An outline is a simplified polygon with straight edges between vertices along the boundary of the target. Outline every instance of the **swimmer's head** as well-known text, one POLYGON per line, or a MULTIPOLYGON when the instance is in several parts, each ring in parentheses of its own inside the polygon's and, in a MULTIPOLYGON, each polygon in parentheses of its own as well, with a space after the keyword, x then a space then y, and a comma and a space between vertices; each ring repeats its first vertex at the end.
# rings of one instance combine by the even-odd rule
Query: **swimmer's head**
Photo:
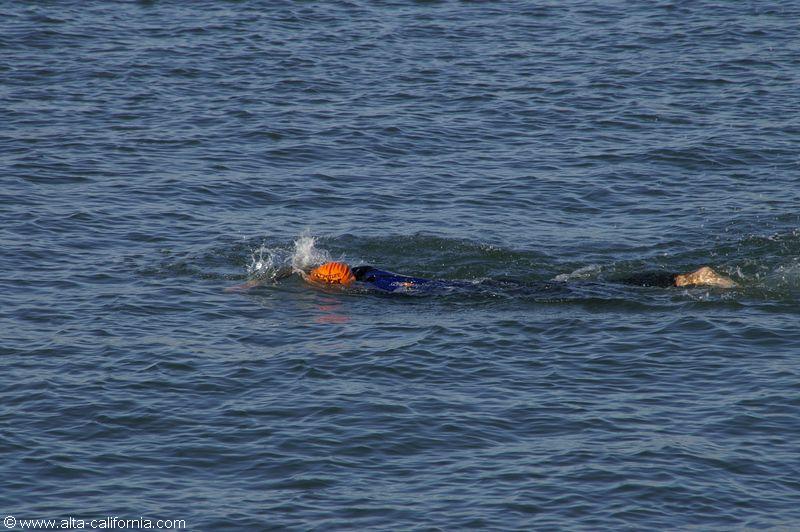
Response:
POLYGON ((681 274, 675 276, 675 286, 679 287, 690 286, 707 286, 725 288, 733 288, 738 286, 736 282, 729 278, 716 272, 710 267, 704 266, 692 272, 681 274))
POLYGON ((342 262, 328 262, 312 270, 309 274, 309 279, 316 282, 331 284, 349 285, 355 281, 355 277, 347 264, 342 262))

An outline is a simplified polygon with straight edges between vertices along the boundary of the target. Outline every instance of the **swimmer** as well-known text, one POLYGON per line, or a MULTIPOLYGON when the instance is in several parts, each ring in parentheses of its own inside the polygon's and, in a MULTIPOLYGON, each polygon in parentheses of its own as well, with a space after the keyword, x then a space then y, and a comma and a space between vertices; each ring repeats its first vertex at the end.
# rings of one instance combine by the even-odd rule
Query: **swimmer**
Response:
MULTIPOLYGON (((466 283, 442 281, 401 275, 368 266, 360 266, 352 268, 344 262, 327 262, 311 270, 308 274, 302 273, 303 278, 309 283, 324 286, 338 286, 349 287, 359 282, 384 292, 422 292, 437 288, 445 288, 449 286, 462 286, 466 283)), ((732 279, 720 274, 707 265, 691 272, 675 274, 667 272, 647 272, 613 280, 613 282, 644 287, 702 287, 732 288, 738 286, 732 279)), ((261 284, 259 280, 252 280, 225 291, 245 291, 261 284)))
MULTIPOLYGON (((325 284, 335 284, 348 286, 356 282, 366 283, 386 292, 406 291, 417 288, 423 289, 444 282, 401 275, 377 269, 371 266, 360 266, 353 268, 342 262, 328 262, 312 270, 308 275, 308 280, 314 283, 325 284)), ((664 272, 656 272, 634 275, 615 280, 616 282, 647 287, 698 287, 703 286, 725 288, 732 288, 737 286, 733 280, 719 273, 706 265, 691 272, 675 274, 664 272)))

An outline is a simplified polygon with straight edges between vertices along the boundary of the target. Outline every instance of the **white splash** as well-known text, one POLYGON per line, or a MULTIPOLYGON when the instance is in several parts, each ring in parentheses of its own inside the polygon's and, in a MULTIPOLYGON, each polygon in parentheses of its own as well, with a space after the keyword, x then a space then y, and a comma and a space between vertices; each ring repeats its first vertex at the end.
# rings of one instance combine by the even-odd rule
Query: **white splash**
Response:
POLYGON ((593 264, 578 269, 570 273, 563 273, 555 276, 553 280, 559 282, 565 282, 573 280, 583 280, 596 278, 603 268, 598 265, 593 264))
POLYGON ((274 282, 281 278, 296 273, 305 276, 305 272, 315 266, 330 260, 330 254, 325 250, 316 247, 316 238, 305 232, 294 241, 292 248, 284 247, 270 247, 263 243, 257 248, 252 251, 250 261, 247 268, 248 278, 274 282))
POLYGON ((291 266, 293 271, 297 273, 305 272, 315 266, 331 260, 330 255, 327 251, 316 247, 316 238, 310 235, 309 232, 304 232, 298 239, 294 241, 294 251, 291 257, 291 266))
POLYGON ((247 268, 248 276, 254 279, 275 280, 281 269, 281 266, 285 259, 281 256, 287 253, 279 248, 271 248, 263 244, 258 248, 253 250, 249 264, 247 268))

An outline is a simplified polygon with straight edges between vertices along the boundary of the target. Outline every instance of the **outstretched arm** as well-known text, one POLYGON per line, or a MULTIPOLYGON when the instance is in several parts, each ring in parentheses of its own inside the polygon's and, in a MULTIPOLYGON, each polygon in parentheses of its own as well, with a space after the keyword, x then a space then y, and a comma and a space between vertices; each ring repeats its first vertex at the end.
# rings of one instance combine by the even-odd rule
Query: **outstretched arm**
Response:
POLYGON ((275 273, 273 277, 266 279, 261 278, 251 279, 242 284, 229 287, 224 289, 224 293, 245 292, 253 288, 276 282, 282 279, 289 277, 294 273, 291 267, 286 267, 275 273))
POLYGON ((252 288, 262 285, 263 281, 259 279, 252 279, 242 284, 229 287, 225 288, 223 292, 230 293, 244 292, 252 288))

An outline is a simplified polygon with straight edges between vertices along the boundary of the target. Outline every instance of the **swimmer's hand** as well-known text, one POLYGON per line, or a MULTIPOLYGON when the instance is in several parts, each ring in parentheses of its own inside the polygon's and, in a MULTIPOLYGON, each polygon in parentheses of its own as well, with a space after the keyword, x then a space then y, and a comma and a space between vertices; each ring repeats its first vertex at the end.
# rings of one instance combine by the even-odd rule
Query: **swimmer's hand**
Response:
POLYGON ((263 281, 258 279, 252 279, 242 284, 229 287, 225 288, 224 291, 226 293, 238 293, 245 292, 255 287, 261 286, 263 283, 263 281))
POLYGON ((723 288, 733 288, 738 286, 736 282, 729 278, 716 272, 710 267, 704 266, 692 272, 684 274, 680 274, 675 277, 675 285, 679 287, 688 286, 709 286, 723 288))
POLYGON ((250 289, 265 285, 269 283, 274 283, 282 279, 292 276, 294 271, 290 268, 286 268, 276 273, 271 279, 252 279, 242 284, 229 287, 224 289, 224 293, 239 293, 246 292, 250 289))

